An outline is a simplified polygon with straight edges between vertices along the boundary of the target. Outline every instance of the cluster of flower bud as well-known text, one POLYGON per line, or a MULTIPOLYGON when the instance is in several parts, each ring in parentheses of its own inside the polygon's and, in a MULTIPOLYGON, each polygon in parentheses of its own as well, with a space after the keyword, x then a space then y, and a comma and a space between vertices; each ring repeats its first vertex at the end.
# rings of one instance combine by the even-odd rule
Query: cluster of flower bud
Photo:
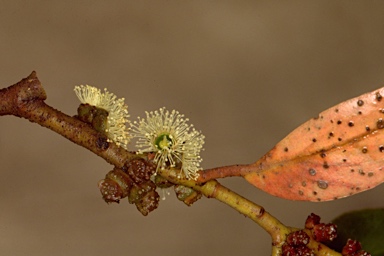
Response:
POLYGON ((153 163, 140 158, 129 161, 123 168, 115 168, 106 174, 105 178, 98 183, 99 188, 103 198, 108 203, 119 203, 121 199, 127 197, 130 204, 135 204, 138 210, 145 216, 150 212, 156 209, 159 204, 159 195, 156 191, 156 187, 165 188, 173 186, 177 197, 181 201, 190 206, 196 201, 201 198, 201 193, 187 187, 179 185, 174 185, 165 179, 158 175, 155 175, 156 167, 153 163))
POLYGON ((138 210, 145 216, 150 212, 154 210, 158 207, 160 197, 156 191, 156 185, 149 179, 155 172, 156 166, 142 159, 134 159, 129 162, 122 168, 115 168, 106 175, 105 179, 101 180, 98 184, 101 193, 104 200, 108 203, 116 202, 117 204, 122 199, 127 197, 130 204, 135 204, 138 210))
MULTIPOLYGON (((197 179, 200 166, 201 159, 199 154, 204 143, 204 136, 193 128, 193 125, 187 124, 188 119, 175 110, 170 112, 163 107, 158 111, 147 113, 147 119, 141 119, 133 124, 129 120, 128 107, 124 102, 124 98, 118 99, 114 94, 109 92, 105 88, 104 92, 95 87, 87 85, 75 86, 75 92, 82 104, 79 105, 77 118, 86 123, 105 136, 100 138, 96 144, 101 148, 107 148, 110 141, 126 149, 128 143, 132 137, 137 137, 138 154, 148 153, 154 157, 149 161, 138 159, 132 160, 122 168, 116 168, 108 173, 105 178, 98 184, 104 200, 108 203, 117 202, 126 197, 131 204, 135 204, 138 210, 145 216, 150 212, 158 207, 159 197, 156 188, 166 188, 174 185, 156 174, 158 170, 173 167, 179 168, 181 172, 178 178, 197 179)), ((201 197, 201 193, 183 186, 178 185, 174 187, 177 198, 189 206, 201 197)))
POLYGON ((336 224, 328 223, 329 224, 321 223, 320 222, 320 218, 319 216, 312 213, 308 217, 305 223, 305 227, 308 229, 312 230, 313 237, 316 241, 320 242, 324 242, 333 241, 337 236, 337 228, 336 224))
POLYGON ((282 248, 283 256, 294 255, 301 255, 310 256, 315 255, 315 252, 311 249, 307 247, 311 239, 311 238, 318 242, 325 242, 334 240, 337 236, 337 225, 330 223, 331 224, 320 223, 320 217, 312 213, 307 218, 305 223, 305 227, 309 232, 302 230, 296 231, 288 235, 285 243, 282 248))
MULTIPOLYGON (((315 255, 315 252, 311 249, 307 247, 311 239, 321 243, 333 241, 337 236, 337 225, 330 223, 326 224, 320 222, 320 218, 318 215, 311 213, 307 218, 305 224, 306 232, 305 230, 301 230, 291 233, 287 236, 285 244, 282 247, 282 256, 299 255, 308 256, 315 255)), ((363 250, 361 250, 361 245, 359 242, 352 240, 348 240, 342 251, 342 256, 370 256, 370 254, 363 250)))
POLYGON ((312 249, 308 248, 307 245, 309 243, 310 239, 309 235, 304 231, 303 230, 299 230, 289 234, 287 237, 286 242, 282 247, 282 255, 285 256, 298 255, 309 256, 313 256, 315 255, 312 249))

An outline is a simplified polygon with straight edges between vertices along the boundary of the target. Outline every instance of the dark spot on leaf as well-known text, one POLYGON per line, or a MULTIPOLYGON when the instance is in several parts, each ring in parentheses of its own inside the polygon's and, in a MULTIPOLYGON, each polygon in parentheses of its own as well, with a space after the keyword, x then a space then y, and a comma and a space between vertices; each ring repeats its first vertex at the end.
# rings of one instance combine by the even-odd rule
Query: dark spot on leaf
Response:
POLYGON ((358 171, 360 175, 365 175, 365 172, 361 169, 358 170, 358 171))
POLYGON ((381 101, 382 99, 382 95, 378 92, 376 92, 376 99, 377 101, 381 101))
POLYGON ((309 174, 312 176, 316 175, 316 170, 312 168, 310 169, 309 170, 309 174))
POLYGON ((326 181, 321 180, 317 181, 317 183, 318 187, 322 189, 326 189, 328 187, 328 183, 326 181))
POLYGON ((369 172, 368 175, 368 177, 371 177, 375 174, 373 172, 369 172))
POLYGON ((304 180, 302 183, 303 188, 304 187, 306 186, 306 182, 304 180))
POLYGON ((323 153, 320 153, 321 158, 325 158, 326 157, 326 153, 322 152, 323 153))
POLYGON ((381 108, 379 111, 380 113, 384 113, 384 109, 381 108))
POLYGON ((333 137, 335 135, 333 134, 335 133, 331 132, 329 134, 330 137, 333 137))
POLYGON ((299 195, 303 195, 304 194, 303 191, 299 190, 299 195))
POLYGON ((362 152, 363 153, 367 153, 368 151, 367 147, 363 147, 362 152))
POLYGON ((352 169, 349 171, 353 172, 356 170, 352 169))
POLYGON ((379 146, 379 151, 382 152, 384 152, 384 146, 382 145, 379 146))
POLYGON ((288 148, 286 146, 284 149, 285 152, 288 152, 288 148))
POLYGON ((347 160, 348 159, 343 159, 343 162, 346 162, 347 160))
POLYGON ((370 128, 367 124, 366 129, 366 131, 370 131, 370 128))
POLYGON ((359 191, 360 189, 360 187, 356 187, 356 191, 359 191))
POLYGON ((353 121, 349 121, 348 126, 353 127, 354 125, 353 121))
POLYGON ((262 175, 262 178, 265 179, 265 175, 262 175))
POLYGON ((384 128, 384 122, 382 118, 380 118, 379 120, 378 118, 377 124, 377 128, 380 129, 384 128))
POLYGON ((337 123, 339 125, 343 122, 340 120, 338 120, 337 123))
POLYGON ((338 109, 337 107, 335 110, 335 111, 337 114, 339 110, 338 109))
POLYGON ((364 105, 364 101, 362 100, 358 100, 357 103, 358 106, 363 106, 364 105))
POLYGON ((317 202, 318 200, 320 203, 321 199, 322 198, 317 198, 317 202))
POLYGON ((333 120, 331 118, 330 122, 333 123, 333 120))
POLYGON ((359 113, 357 114, 362 115, 362 112, 360 111, 357 112, 359 113))
POLYGON ((341 139, 339 136, 338 141, 342 141, 342 137, 341 139))
POLYGON ((326 161, 325 163, 324 161, 323 168, 328 169, 329 167, 328 163, 326 161))
POLYGON ((317 141, 316 138, 313 138, 312 141, 315 142, 317 141))
POLYGON ((315 191, 313 191, 313 195, 317 195, 317 192, 315 191))

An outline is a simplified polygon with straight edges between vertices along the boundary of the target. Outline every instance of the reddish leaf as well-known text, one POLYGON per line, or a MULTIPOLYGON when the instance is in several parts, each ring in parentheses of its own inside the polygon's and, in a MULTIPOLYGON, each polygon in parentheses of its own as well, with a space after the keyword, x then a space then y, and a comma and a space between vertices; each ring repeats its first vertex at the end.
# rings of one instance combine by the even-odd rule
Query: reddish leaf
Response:
POLYGON ((375 91, 344 102, 320 113, 318 117, 310 120, 300 126, 281 141, 270 151, 251 167, 255 167, 251 172, 242 174, 248 182, 269 193, 279 197, 294 200, 321 201, 331 200, 352 195, 375 187, 384 181, 384 88, 375 91))

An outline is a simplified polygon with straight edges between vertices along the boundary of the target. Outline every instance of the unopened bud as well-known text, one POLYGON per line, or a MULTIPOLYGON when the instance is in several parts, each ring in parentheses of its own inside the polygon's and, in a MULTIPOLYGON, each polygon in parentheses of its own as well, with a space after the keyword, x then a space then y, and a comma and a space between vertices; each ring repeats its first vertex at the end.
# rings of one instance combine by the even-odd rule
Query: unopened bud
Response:
POLYGON ((176 195, 179 200, 184 202, 187 206, 190 206, 195 202, 202 197, 202 194, 200 192, 196 191, 191 188, 180 185, 175 185, 174 188, 176 195))

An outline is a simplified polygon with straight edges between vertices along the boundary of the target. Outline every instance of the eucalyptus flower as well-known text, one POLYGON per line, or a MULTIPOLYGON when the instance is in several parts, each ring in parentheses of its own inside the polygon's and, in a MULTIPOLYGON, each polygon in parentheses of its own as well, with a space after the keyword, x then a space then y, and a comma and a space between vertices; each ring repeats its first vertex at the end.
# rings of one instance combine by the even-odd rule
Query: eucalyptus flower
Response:
POLYGON ((167 166, 174 167, 181 165, 181 169, 187 179, 197 179, 201 161, 200 152, 202 150, 204 142, 204 136, 193 128, 194 127, 186 122, 190 121, 177 111, 173 110, 170 112, 161 107, 158 111, 146 112, 146 118, 140 118, 131 125, 132 136, 138 138, 136 145, 138 149, 137 153, 141 154, 151 152, 155 153, 154 161, 157 165, 157 168, 165 169, 167 166))

